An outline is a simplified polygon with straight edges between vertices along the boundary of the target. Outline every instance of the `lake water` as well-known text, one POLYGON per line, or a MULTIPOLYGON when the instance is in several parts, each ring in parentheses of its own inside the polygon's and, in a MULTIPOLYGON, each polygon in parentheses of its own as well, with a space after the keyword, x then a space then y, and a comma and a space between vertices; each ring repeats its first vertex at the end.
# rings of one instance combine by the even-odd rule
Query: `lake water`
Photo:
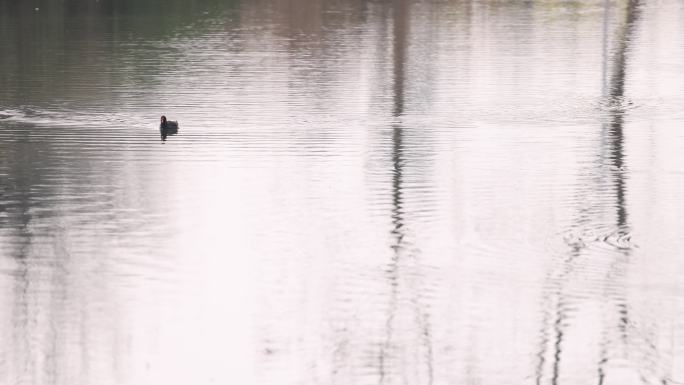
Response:
POLYGON ((430 0, 80 1, 0 2, 0 384, 128 385, 147 384, 340 384, 684 384, 684 260, 684 2, 677 0, 580 0, 572 1, 430 0), (161 143, 157 122, 162 114, 180 122, 180 132, 161 143))

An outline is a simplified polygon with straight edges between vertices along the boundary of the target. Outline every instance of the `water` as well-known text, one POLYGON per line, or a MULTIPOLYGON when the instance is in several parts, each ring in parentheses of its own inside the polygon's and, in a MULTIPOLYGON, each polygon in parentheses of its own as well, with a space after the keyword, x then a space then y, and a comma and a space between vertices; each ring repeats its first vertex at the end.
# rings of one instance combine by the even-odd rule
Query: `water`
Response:
POLYGON ((676 0, 473 1, 169 1, 0 2, 0 308, 0 384, 675 384, 684 382, 684 310, 682 218, 684 124, 684 4, 676 0), (180 122, 180 133, 161 143, 157 126, 161 113, 180 122))

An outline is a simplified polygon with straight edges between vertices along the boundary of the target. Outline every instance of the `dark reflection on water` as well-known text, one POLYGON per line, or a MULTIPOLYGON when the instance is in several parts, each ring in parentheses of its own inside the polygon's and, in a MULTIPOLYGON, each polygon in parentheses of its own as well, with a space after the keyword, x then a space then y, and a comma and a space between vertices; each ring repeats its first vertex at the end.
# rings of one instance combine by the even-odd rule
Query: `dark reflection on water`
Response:
MULTIPOLYGON (((600 161, 597 166, 599 177, 596 184, 597 192, 608 191, 615 203, 607 206, 615 210, 615 225, 606 227, 603 234, 586 237, 591 233, 586 231, 587 226, 595 226, 600 219, 595 220, 583 209, 574 226, 575 235, 567 238, 571 249, 562 265, 562 271, 557 275, 549 275, 547 284, 552 287, 553 294, 547 298, 556 303, 553 313, 545 312, 536 375, 536 383, 545 383, 544 370, 546 366, 547 349, 552 349, 550 383, 554 384, 561 383, 561 373, 564 354, 563 348, 568 328, 572 326, 575 313, 583 307, 574 289, 567 288, 574 276, 581 273, 583 260, 587 255, 596 258, 596 254, 589 243, 606 243, 605 257, 609 257, 601 280, 603 288, 602 296, 605 301, 606 312, 615 313, 606 317, 613 321, 602 325, 598 342, 597 371, 597 383, 602 384, 613 377, 607 375, 622 364, 621 360, 631 355, 629 350, 642 343, 635 341, 642 337, 634 335, 634 321, 630 319, 629 295, 625 281, 629 268, 629 261, 636 246, 631 241, 631 225, 628 219, 628 205, 626 199, 626 170, 624 141, 625 109, 629 103, 625 91, 630 45, 634 42, 642 6, 638 0, 629 0, 624 11, 625 16, 616 36, 617 46, 613 54, 611 72, 603 75, 604 105, 608 112, 601 130, 602 144, 600 161), (608 78, 609 86, 604 86, 608 78)), ((642 353, 646 363, 635 361, 631 364, 636 366, 635 376, 642 383, 668 383, 669 377, 662 372, 662 368, 648 366, 657 362, 659 354, 654 342, 647 338, 642 353)), ((606 1, 604 5, 604 72, 608 67, 607 34, 611 3, 606 1)))
POLYGON ((403 193, 404 156, 403 151, 404 144, 403 129, 405 67, 410 26, 409 21, 410 3, 406 0, 395 0, 392 4, 392 75, 393 105, 391 131, 392 201, 391 216, 392 228, 390 232, 393 241, 391 245, 393 252, 387 273, 390 295, 386 325, 386 338, 380 350, 379 365, 379 384, 403 382, 401 373, 402 359, 405 351, 418 350, 418 365, 423 365, 424 360, 425 369, 416 366, 417 375, 409 374, 408 381, 433 384, 432 355, 432 345, 428 314, 424 312, 419 284, 410 284, 406 276, 417 275, 420 264, 420 255, 411 249, 411 245, 407 240, 407 231, 403 193), (409 343, 400 336, 395 324, 406 311, 414 321, 412 328, 418 337, 409 343), (403 299, 401 294, 409 297, 403 299))
POLYGON ((684 328, 681 323, 681 184, 681 125, 684 6, 676 1, 409 1, 260 0, 256 1, 104 1, 0 2, 0 258, 0 384, 205 384, 220 383, 327 384, 678 383, 684 380, 684 328), (158 124, 160 114, 183 123, 182 133, 160 146, 158 124))

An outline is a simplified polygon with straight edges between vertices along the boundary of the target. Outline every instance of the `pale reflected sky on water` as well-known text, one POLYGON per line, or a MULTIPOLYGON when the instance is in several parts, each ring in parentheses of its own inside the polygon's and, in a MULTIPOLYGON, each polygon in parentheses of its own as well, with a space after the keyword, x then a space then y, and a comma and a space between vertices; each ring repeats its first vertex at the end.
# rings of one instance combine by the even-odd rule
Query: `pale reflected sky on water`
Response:
POLYGON ((554 1, 169 1, 0 3, 0 307, 0 384, 675 384, 684 382, 684 340, 681 241, 684 98, 684 5, 676 0, 554 1), (180 122, 180 132, 161 143, 157 125, 161 113, 180 122))

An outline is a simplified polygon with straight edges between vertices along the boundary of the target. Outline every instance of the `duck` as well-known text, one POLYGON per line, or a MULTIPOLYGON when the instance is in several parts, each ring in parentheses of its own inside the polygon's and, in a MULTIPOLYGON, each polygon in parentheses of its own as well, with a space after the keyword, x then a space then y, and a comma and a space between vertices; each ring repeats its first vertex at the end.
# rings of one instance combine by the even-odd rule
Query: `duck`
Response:
POLYGON ((166 137, 172 135, 176 135, 179 129, 179 125, 177 121, 171 121, 167 120, 166 116, 162 115, 161 117, 161 121, 159 129, 160 129, 161 139, 163 143, 166 139, 166 137))

